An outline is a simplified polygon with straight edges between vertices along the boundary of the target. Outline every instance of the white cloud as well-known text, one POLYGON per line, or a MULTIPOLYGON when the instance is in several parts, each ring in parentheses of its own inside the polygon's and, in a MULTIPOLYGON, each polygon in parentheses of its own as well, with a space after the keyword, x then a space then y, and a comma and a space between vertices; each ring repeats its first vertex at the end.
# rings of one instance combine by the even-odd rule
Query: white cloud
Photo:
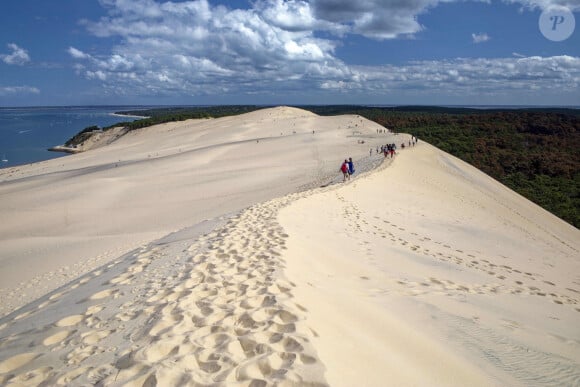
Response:
POLYGON ((491 95, 504 93, 510 91, 533 94, 539 89, 549 92, 574 94, 579 97, 580 77, 580 58, 568 56, 546 57, 503 58, 487 59, 473 59, 461 58, 449 60, 412 62, 402 66, 360 67, 355 70, 367 74, 367 80, 364 88, 366 91, 373 90, 379 93, 383 90, 411 90, 418 94, 426 95, 436 88, 438 95, 460 95, 466 98, 481 95, 491 95))
POLYGON ((0 96, 11 96, 20 95, 39 94, 40 90, 39 89, 35 87, 25 86, 0 86, 0 96))
POLYGON ((99 70, 95 71, 89 71, 91 70, 85 72, 85 74, 88 79, 97 79, 102 81, 106 81, 107 77, 107 76, 104 72, 99 70))
POLYGON ((205 0, 159 3, 147 0, 102 0, 102 4, 108 9, 109 15, 96 22, 84 22, 88 29, 95 35, 105 37, 119 37, 121 42, 108 54, 91 56, 72 46, 68 51, 73 58, 84 61, 83 68, 77 67, 87 78, 140 88, 142 92, 159 91, 172 87, 170 92, 188 94, 205 92, 204 88, 215 90, 238 85, 250 85, 265 90, 275 84, 290 84, 304 78, 322 78, 321 67, 332 72, 344 73, 344 64, 333 55, 337 42, 315 37, 311 27, 316 24, 324 28, 332 28, 331 24, 314 20, 307 2, 297 1, 282 2, 277 0, 259 1, 254 8, 246 10, 232 10, 221 6, 213 7, 205 0), (137 85, 127 85, 134 79, 138 79, 137 85))
POLYGON ((572 11, 576 11, 580 10, 580 0, 503 0, 504 2, 511 3, 520 4, 525 7, 531 9, 539 8, 540 9, 549 9, 555 7, 566 7, 572 11))
POLYGON ((7 64, 12 65, 23 65, 29 62, 30 58, 28 53, 25 49, 21 48, 13 43, 7 45, 12 52, 9 54, 0 54, 0 58, 7 64))
POLYGON ((90 55, 83 52, 73 47, 69 47, 68 52, 74 59, 90 59, 91 57, 90 55))
POLYGON ((312 0, 316 16, 323 20, 349 26, 352 33, 361 34, 365 36, 377 39, 390 39, 406 35, 411 35, 423 30, 423 26, 417 21, 417 16, 437 4, 437 0, 394 1, 390 0, 312 0))
MULTIPOLYGON (((87 78, 101 83, 108 93, 122 95, 187 97, 227 94, 234 95, 269 95, 283 89, 284 93, 311 94, 344 91, 353 96, 414 94, 419 95, 440 94, 476 96, 481 93, 490 95, 507 90, 517 90, 523 93, 536 93, 537 89, 560 91, 577 95, 580 82, 580 58, 560 56, 544 58, 523 56, 491 59, 456 59, 414 62, 399 65, 375 66, 349 66, 335 56, 335 51, 340 42, 334 39, 346 33, 357 33, 380 39, 412 35, 421 29, 415 16, 440 2, 435 0, 392 1, 380 0, 347 1, 343 0, 257 0, 250 9, 229 9, 223 6, 212 6, 205 0, 160 3, 150 0, 101 0, 109 15, 95 22, 85 22, 86 27, 97 36, 114 37, 119 43, 108 53, 90 55, 72 46, 67 51, 78 62, 75 67, 77 72, 87 78)), ((472 34, 473 42, 490 40, 488 34, 472 34)))
POLYGON ((490 37, 486 34, 488 33, 480 33, 478 34, 472 33, 472 37, 473 43, 480 43, 485 42, 490 40, 490 37))

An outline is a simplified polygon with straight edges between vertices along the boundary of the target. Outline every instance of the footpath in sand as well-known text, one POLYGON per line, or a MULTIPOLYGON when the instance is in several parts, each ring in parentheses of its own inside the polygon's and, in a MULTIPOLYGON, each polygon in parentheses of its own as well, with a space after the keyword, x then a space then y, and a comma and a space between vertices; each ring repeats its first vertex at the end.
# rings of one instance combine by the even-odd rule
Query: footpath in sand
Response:
POLYGON ((313 333, 304 325, 305 310, 291 299, 292 282, 284 279, 281 256, 287 236, 275 221, 278 207, 290 199, 256 204, 313 185, 325 185, 341 179, 337 170, 344 156, 352 156, 360 172, 382 162, 382 155, 369 155, 369 149, 403 137, 376 133, 384 128, 355 116, 321 117, 293 108, 276 108, 224 119, 191 121, 160 126, 129 134, 107 147, 48 162, 3 170, 0 188, 2 217, 8 221, 1 226, 2 311, 5 316, 0 319, 0 385, 156 385, 205 385, 324 384, 323 367, 309 341, 313 333))
MULTIPOLYGON (((379 386, 390 385, 576 385, 580 383, 580 294, 579 231, 558 219, 464 163, 422 142, 374 170, 343 184, 336 184, 258 202, 241 195, 235 215, 229 206, 206 222, 192 209, 182 208, 184 214, 197 220, 115 257, 94 270, 86 270, 73 280, 0 319, 0 385, 244 385, 248 386, 283 385, 379 386)), ((318 186, 330 183, 328 172, 340 180, 335 163, 330 169, 321 155, 333 149, 350 155, 358 139, 345 136, 354 118, 335 118, 326 127, 318 117, 301 118, 301 125, 317 125, 328 130, 319 144, 310 132, 285 137, 277 146, 273 139, 267 149, 276 151, 255 162, 266 177, 278 176, 280 166, 299 155, 317 155, 318 173, 288 185, 284 190, 314 182, 318 186)), ((245 189, 253 196, 277 195, 278 189, 252 189, 252 184, 280 183, 282 179, 248 181, 245 189)), ((194 206, 194 202, 170 195, 171 200, 151 212, 168 222, 182 218, 163 218, 163 211, 177 204, 194 206)), ((354 159, 369 168, 381 158, 369 158, 367 145, 354 159)), ((148 173, 160 166, 178 168, 186 160, 174 153, 168 165, 158 160, 148 173)), ((366 141, 384 141, 367 122, 366 141)), ((236 182, 243 185, 250 175, 242 170, 256 168, 245 163, 236 182)), ((127 168, 120 181, 148 166, 141 161, 139 169, 127 168)), ((295 122, 297 111, 278 122, 295 122)), ((118 206, 101 204, 98 208, 121 211, 118 206)), ((226 205, 223 198, 200 204, 226 205)), ((214 196, 228 185, 219 181, 214 196)), ((129 215, 138 209, 130 206, 121 214, 129 215)), ((171 177, 162 181, 175 190, 171 177)), ((19 183, 34 184, 34 179, 25 179, 19 183)), ((256 146, 255 139, 242 144, 256 146)), ((227 162, 246 160, 238 156, 227 162)), ((242 147, 245 156, 252 148, 242 147)))
POLYGON ((131 132, 109 145, 82 153, 44 162, 0 170, 0 300, 0 317, 92 270, 97 268, 133 250, 181 229, 239 211, 249 206, 302 189, 306 186, 327 184, 338 177, 337 171, 344 157, 352 157, 358 165, 381 162, 380 155, 369 156, 369 149, 399 139, 391 134, 376 134, 384 127, 356 116, 320 117, 310 112, 287 107, 260 110, 239 116, 168 123, 131 132))
POLYGON ((291 292, 294 285, 283 277, 281 256, 287 236, 276 222, 277 209, 283 202, 276 201, 249 208, 210 231, 197 227, 171 235, 85 276, 69 285, 23 309, 21 313, 0 326, 0 352, 12 355, 0 361, 0 385, 84 385, 88 384, 152 386, 203 385, 323 384, 323 368, 311 343, 312 333, 305 325, 304 309, 292 300, 291 292))
POLYGON ((308 310, 308 323, 317 333, 312 342, 326 368, 327 382, 333 386, 373 385, 450 385, 571 386, 580 384, 580 231, 511 191, 471 166, 425 143, 400 153, 390 166, 337 188, 303 196, 280 211, 279 222, 289 236, 283 257, 287 265, 284 274, 296 284, 294 300, 308 310))

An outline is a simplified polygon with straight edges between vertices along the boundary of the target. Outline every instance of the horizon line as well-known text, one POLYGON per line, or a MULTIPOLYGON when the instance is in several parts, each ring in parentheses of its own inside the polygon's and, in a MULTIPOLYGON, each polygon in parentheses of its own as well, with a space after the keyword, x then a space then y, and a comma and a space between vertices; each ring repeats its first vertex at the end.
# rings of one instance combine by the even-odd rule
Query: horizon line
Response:
POLYGON ((117 107, 137 107, 150 108, 157 107, 161 108, 178 107, 208 107, 231 106, 255 106, 264 107, 287 106, 299 107, 304 106, 349 106, 372 107, 429 107, 478 109, 479 108, 559 108, 570 109, 580 109, 580 105, 536 105, 498 104, 494 105, 486 104, 367 104, 345 103, 323 104, 288 104, 284 103, 276 104, 235 104, 230 104, 98 104, 76 105, 41 105, 19 106, 0 106, 0 109, 40 109, 45 108, 49 109, 54 108, 90 108, 94 107, 98 108, 117 107))

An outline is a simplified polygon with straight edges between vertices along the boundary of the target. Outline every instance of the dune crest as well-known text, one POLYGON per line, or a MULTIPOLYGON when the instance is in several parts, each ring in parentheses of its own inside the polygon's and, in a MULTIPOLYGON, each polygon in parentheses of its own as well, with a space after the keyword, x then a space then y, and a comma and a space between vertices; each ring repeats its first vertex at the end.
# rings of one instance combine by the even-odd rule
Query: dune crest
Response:
POLYGON ((579 231, 465 163, 425 143, 421 143, 410 151, 401 153, 390 166, 348 185, 306 196, 280 211, 280 223, 289 236, 284 257, 287 263, 287 275, 297 283, 296 300, 310 310, 308 323, 320 334, 312 341, 327 369, 327 380, 332 386, 379 385, 386 380, 395 385, 526 385, 540 383, 555 385, 574 385, 580 382, 580 290, 579 231))
POLYGON ((0 316, 5 314, 131 251, 173 232, 306 187, 328 184, 339 178, 338 169, 344 157, 352 157, 360 166, 380 163, 381 159, 377 154, 369 155, 369 149, 394 140, 396 136, 375 134, 379 125, 356 116, 320 117, 301 109, 280 107, 261 110, 237 116, 168 123, 129 132, 112 143, 86 152, 44 162, 0 170, 0 214, 4 220, 0 223, 0 264, 5 270, 0 271, 0 316))

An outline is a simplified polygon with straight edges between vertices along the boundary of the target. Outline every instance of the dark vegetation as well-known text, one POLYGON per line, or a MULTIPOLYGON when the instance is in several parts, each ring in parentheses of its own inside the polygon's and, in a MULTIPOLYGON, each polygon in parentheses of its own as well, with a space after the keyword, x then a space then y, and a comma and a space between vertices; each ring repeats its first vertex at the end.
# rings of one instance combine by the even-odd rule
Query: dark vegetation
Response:
POLYGON ((117 114, 144 116, 149 117, 131 122, 126 122, 114 125, 104 130, 114 127, 124 126, 130 130, 137 129, 163 123, 178 121, 182 121, 188 119, 217 118, 227 116, 238 115, 260 109, 261 107, 249 105, 229 105, 227 106, 188 107, 177 107, 159 108, 146 110, 118 112, 117 114))
MULTIPOLYGON (((516 109, 495 109, 491 110, 418 106, 394 107, 373 107, 338 105, 334 106, 297 106, 321 115, 357 114, 384 126, 392 131, 410 133, 469 163, 578 228, 580 223, 580 110, 559 108, 516 109)), ((150 118, 116 124, 103 130, 123 126, 131 130, 166 122, 197 118, 213 118, 240 114, 260 109, 260 105, 235 106, 179 107, 123 112, 122 114, 145 115, 150 118)), ((66 143, 68 147, 81 142, 94 131, 100 129, 95 126, 85 129, 66 143)))

